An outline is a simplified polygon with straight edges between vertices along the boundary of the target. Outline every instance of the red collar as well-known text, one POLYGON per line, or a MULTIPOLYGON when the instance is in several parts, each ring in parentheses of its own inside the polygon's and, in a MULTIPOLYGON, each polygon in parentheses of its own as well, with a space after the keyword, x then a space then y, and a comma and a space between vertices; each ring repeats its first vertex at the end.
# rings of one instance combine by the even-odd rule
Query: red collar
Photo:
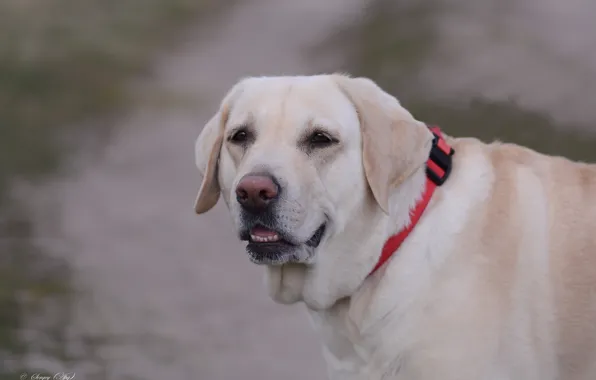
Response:
POLYGON ((422 198, 410 212, 410 222, 408 226, 389 238, 383 247, 381 255, 376 265, 369 275, 371 275, 385 263, 401 245, 418 222, 430 201, 437 186, 441 186, 449 176, 451 169, 451 157, 454 153, 453 149, 443 138, 439 127, 429 127, 434 136, 433 143, 427 165, 427 175, 426 186, 422 198))

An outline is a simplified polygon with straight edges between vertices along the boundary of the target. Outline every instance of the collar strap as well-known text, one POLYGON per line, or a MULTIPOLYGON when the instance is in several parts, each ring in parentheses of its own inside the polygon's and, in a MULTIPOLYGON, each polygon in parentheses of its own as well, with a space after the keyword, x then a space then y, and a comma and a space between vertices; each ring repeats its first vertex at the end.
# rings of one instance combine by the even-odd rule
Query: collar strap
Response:
POLYGON ((410 223, 399 232, 388 239, 383 247, 381 255, 377 263, 369 275, 371 275, 383 265, 397 250, 413 229, 419 220, 430 201, 437 186, 441 186, 446 180, 451 172, 452 164, 452 157, 454 153, 454 149, 444 140, 440 128, 436 126, 428 126, 434 136, 429 157, 426 164, 426 173, 427 177, 425 189, 422 197, 410 212, 410 223))

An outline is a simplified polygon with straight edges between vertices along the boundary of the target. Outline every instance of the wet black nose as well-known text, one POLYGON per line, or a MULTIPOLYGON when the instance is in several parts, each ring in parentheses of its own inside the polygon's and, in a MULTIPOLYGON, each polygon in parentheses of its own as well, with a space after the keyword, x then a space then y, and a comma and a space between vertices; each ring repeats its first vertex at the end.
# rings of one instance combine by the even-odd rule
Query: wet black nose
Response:
POLYGON ((272 202, 278 198, 279 194, 279 187, 271 176, 262 174, 247 174, 239 182, 236 189, 237 200, 245 210, 254 213, 259 213, 264 211, 272 202))

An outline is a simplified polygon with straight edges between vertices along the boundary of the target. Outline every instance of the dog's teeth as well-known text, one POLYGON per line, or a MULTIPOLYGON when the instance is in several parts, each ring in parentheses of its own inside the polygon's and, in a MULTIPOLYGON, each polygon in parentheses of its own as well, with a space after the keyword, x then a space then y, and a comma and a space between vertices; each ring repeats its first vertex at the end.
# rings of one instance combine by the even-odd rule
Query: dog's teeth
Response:
POLYGON ((257 242, 275 242, 280 240, 279 234, 278 236, 277 234, 270 236, 259 236, 251 234, 250 236, 252 241, 257 242))

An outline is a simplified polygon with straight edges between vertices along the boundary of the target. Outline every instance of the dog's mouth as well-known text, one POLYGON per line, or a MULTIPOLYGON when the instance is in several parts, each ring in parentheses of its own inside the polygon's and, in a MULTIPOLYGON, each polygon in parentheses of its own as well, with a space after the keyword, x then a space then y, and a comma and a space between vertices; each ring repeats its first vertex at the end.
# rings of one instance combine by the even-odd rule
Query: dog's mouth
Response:
POLYGON ((309 240, 305 243, 306 245, 311 247, 316 248, 318 247, 325 233, 326 229, 326 225, 324 222, 315 232, 309 240))
POLYGON ((248 240, 251 243, 289 243, 284 239, 283 239, 279 232, 274 231, 276 230, 269 229, 261 225, 257 225, 249 231, 248 240))
MULTIPOLYGON (((263 245, 270 245, 283 244, 291 246, 298 246, 302 244, 296 242, 284 234, 275 230, 264 226, 260 224, 256 224, 252 229, 243 231, 240 236, 241 240, 250 242, 248 244, 263 245)), ((324 222, 315 232, 308 241, 303 244, 313 248, 317 248, 321 241, 326 229, 326 225, 324 222)))
POLYGON ((306 252, 304 248, 314 249, 318 247, 325 233, 326 225, 324 222, 306 242, 300 243, 283 233, 259 224, 242 232, 240 236, 241 240, 248 241, 247 250, 253 262, 259 264, 283 264, 287 262, 299 262, 305 259, 299 252, 306 252))

